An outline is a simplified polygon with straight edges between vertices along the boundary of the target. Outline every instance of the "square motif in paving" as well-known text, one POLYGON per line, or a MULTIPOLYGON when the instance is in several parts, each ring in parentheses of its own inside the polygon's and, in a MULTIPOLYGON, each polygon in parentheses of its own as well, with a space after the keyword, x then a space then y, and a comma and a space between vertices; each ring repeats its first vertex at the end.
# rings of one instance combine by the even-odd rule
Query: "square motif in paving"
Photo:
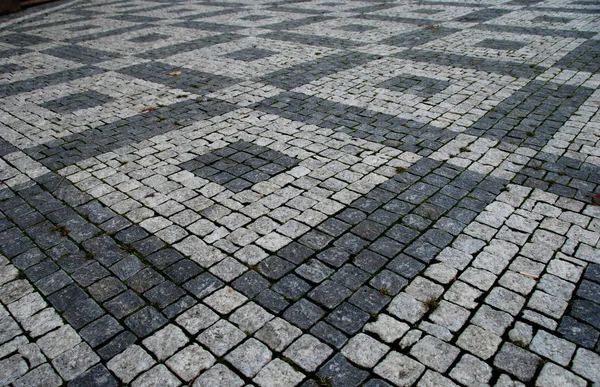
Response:
POLYGON ((499 50, 508 50, 515 51, 520 49, 526 46, 526 43, 507 40, 491 39, 485 39, 475 45, 475 46, 499 50))
POLYGON ((551 16, 547 15, 543 15, 541 16, 536 17, 531 21, 535 22, 548 23, 567 23, 571 21, 572 19, 564 17, 551 16))
POLYGON ((255 145, 245 141, 239 141, 213 152, 203 155, 182 164, 180 166, 198 176, 219 184, 236 193, 245 190, 255 184, 269 179, 296 166, 301 161, 264 146, 255 145))
POLYGON ((414 13, 429 15, 437 14, 441 12, 443 12, 443 10, 437 9, 433 9, 425 8, 423 9, 418 9, 411 11, 414 13))
POLYGON ((410 94, 415 94, 424 98, 428 98, 433 96, 444 90, 452 84, 446 81, 442 81, 437 79, 420 76, 412 76, 408 74, 404 74, 381 83, 378 87, 410 94))
POLYGON ((92 29, 96 29, 100 27, 100 26, 91 24, 93 25, 84 25, 71 27, 67 28, 67 31, 76 32, 82 31, 86 31, 92 29))
POLYGON ((0 78, 2 78, 4 73, 11 73, 23 70, 27 69, 26 68, 17 64, 11 63, 7 63, 5 64, 0 64, 0 78))
MULTIPOLYGON (((503 67, 519 64, 536 64, 546 66, 550 66, 564 56, 564 47, 574 41, 572 37, 507 32, 503 31, 505 26, 501 26, 499 31, 492 30, 488 31, 479 29, 475 31, 471 29, 456 32, 449 37, 445 37, 420 45, 420 49, 470 58, 485 58, 498 62, 501 73, 503 67), (519 48, 515 50, 507 47, 519 48)), ((436 54, 420 51, 418 55, 426 60, 435 60, 436 54)), ((458 57, 454 62, 460 65, 458 57)), ((486 28, 491 25, 485 24, 486 28)))
POLYGON ((240 18, 241 20, 252 21, 257 21, 272 18, 271 16, 263 15, 248 15, 250 16, 245 16, 240 18))
POLYGON ((59 58, 83 64, 95 64, 116 58, 119 56, 114 53, 76 45, 65 45, 43 51, 43 53, 59 58))
POLYGON ((162 40, 163 40, 169 37, 169 35, 160 34, 156 33, 151 33, 149 34, 140 36, 130 39, 128 39, 128 41, 136 43, 147 43, 156 42, 162 40))
POLYGON ((354 24, 350 24, 346 26, 337 27, 336 29, 344 31, 355 32, 362 32, 377 29, 377 27, 372 26, 368 25, 354 24))
POLYGON ((224 55, 224 57, 237 60, 246 61, 252 61, 268 57, 277 54, 277 52, 258 48, 248 48, 236 51, 235 51, 228 54, 224 55))
POLYGON ((21 33, 11 34, 5 35, 0 37, 0 43, 4 43, 9 44, 14 46, 23 47, 35 45, 45 43, 51 42, 51 40, 43 37, 21 33))
POLYGON ((70 95, 46 102, 39 105, 45 108, 56 113, 63 113, 61 114, 70 113, 82 109, 86 109, 102 105, 115 99, 111 97, 93 90, 89 90, 84 92, 70 95))

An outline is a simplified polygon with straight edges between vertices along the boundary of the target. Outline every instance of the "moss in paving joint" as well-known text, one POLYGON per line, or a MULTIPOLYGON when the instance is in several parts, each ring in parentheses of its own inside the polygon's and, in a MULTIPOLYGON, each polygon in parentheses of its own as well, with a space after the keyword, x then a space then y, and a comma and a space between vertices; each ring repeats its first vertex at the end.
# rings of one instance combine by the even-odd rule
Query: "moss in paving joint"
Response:
POLYGON ((325 387, 333 386, 333 380, 332 382, 333 377, 331 376, 319 376, 321 377, 317 377, 316 380, 315 380, 318 386, 325 387))
POLYGON ((60 235, 65 237, 69 235, 70 231, 66 226, 62 225, 55 225, 49 229, 49 231, 54 232, 54 231, 59 232, 60 235))
POLYGON ((438 298, 433 297, 429 299, 423 302, 423 303, 428 310, 428 311, 432 312, 434 311, 439 307, 440 303, 440 302, 438 298))

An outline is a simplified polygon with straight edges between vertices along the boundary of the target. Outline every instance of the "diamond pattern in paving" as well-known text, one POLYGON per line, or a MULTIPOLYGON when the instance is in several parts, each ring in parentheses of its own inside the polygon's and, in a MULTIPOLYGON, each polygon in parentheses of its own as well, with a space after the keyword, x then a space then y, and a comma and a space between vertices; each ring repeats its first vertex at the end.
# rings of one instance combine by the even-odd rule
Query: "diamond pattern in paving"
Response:
POLYGON ((448 1, 285 1, 223 2, 130 0, 124 1, 59 2, 48 11, 4 17, 0 26, 0 291, 0 385, 33 386, 191 385, 196 386, 473 386, 582 386, 600 384, 600 209, 590 198, 600 191, 600 60, 599 51, 600 6, 594 1, 561 0, 452 2, 448 1))

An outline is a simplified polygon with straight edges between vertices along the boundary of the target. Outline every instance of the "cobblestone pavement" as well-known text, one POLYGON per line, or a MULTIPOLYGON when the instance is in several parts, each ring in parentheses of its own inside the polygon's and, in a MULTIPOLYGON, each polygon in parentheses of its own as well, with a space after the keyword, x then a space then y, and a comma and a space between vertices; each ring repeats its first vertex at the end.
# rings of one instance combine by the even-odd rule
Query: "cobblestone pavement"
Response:
POLYGON ((48 14, 4 21, 0 33, 0 385, 30 386, 298 386, 589 386, 600 382, 600 208, 591 204, 591 196, 600 191, 600 5, 596 0, 344 1, 285 1, 91 0, 62 5, 48 14))

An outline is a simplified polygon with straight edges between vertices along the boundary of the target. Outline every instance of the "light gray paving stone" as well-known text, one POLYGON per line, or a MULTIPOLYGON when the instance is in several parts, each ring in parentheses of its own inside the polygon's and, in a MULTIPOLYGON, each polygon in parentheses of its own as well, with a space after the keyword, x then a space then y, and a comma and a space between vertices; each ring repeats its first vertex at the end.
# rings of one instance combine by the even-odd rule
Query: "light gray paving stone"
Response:
POLYGON ((259 263, 269 255, 263 250, 259 247, 255 245, 250 244, 245 246, 234 254, 235 258, 249 265, 255 265, 259 263))
POLYGON ((57 387, 63 384, 63 381, 60 377, 48 363, 45 363, 32 370, 15 381, 13 384, 16 387, 57 387))
POLYGON ((486 298, 485 302, 490 305, 506 312, 514 316, 519 313, 525 302, 525 299, 521 296, 513 292, 501 287, 494 287, 490 292, 486 298))
POLYGON ((465 354, 461 358, 457 365, 452 369, 449 375, 451 378, 469 387, 478 386, 488 384, 492 376, 492 369, 489 365, 477 358, 469 354, 465 354))
POLYGON ((8 385, 16 380, 28 372, 29 368, 27 364, 23 358, 19 355, 14 355, 10 357, 2 360, 0 360, 0 384, 4 385, 8 385))
POLYGON ((466 309, 444 300, 442 300, 437 308, 430 314, 429 319, 435 323, 445 327, 454 332, 462 328, 462 327, 470 316, 470 312, 466 309))
POLYGON ((159 364, 154 367, 148 371, 139 376, 131 385, 133 387, 175 387, 181 385, 181 381, 162 364, 159 364))
POLYGON ((469 325, 462 333, 459 337, 456 343, 458 346, 468 351, 482 359, 485 360, 489 359, 496 351, 502 340, 500 337, 477 326, 473 325, 469 325))
POLYGON ((284 356, 292 360, 296 364, 306 371, 311 372, 315 371, 333 352, 331 348, 313 336, 306 334, 299 338, 286 349, 283 353, 284 356))
POLYGON ((17 321, 24 321, 31 316, 41 310, 45 308, 47 304, 42 298, 40 294, 35 292, 25 296, 14 302, 8 305, 7 308, 17 321))
POLYGON ((87 343, 81 343, 71 349, 64 352, 51 362, 53 366, 64 380, 72 380, 83 373, 89 368, 100 361, 100 359, 87 343))
MULTIPOLYGON (((17 351, 19 347, 29 344, 29 340, 24 336, 18 336, 13 339, 0 346, 0 357, 4 358, 10 354, 17 351)), ((17 331, 15 334, 22 333, 17 331)), ((19 329, 15 322, 15 326, 19 329)))
POLYGON ((571 298, 572 294, 575 289, 575 285, 567 281, 553 275, 546 274, 541 277, 541 279, 538 284, 538 289, 558 298, 568 302, 571 298))
POLYGON ((43 335, 48 332, 54 329, 63 325, 62 321, 59 316, 53 308, 47 308, 27 318, 22 324, 23 329, 28 332, 32 338, 36 338, 43 335))
POLYGON ((536 280, 526 275, 522 274, 523 273, 534 275, 525 271, 519 273, 511 271, 506 271, 500 278, 498 282, 501 286, 525 296, 529 295, 533 289, 536 285, 536 280))
POLYGON ((429 265, 424 274, 424 275, 431 279, 443 284, 447 284, 455 279, 458 271, 454 268, 450 266, 443 263, 437 263, 435 264, 429 265))
POLYGON ((472 286, 460 281, 455 281, 451 286, 446 292, 443 297, 443 298, 447 300, 463 307, 467 309, 474 309, 479 304, 475 300, 483 293, 472 286))
POLYGON ((526 345, 530 344, 530 343, 533 338, 533 330, 532 326, 519 321, 515 323, 514 327, 509 332, 509 336, 510 340, 514 343, 518 343, 522 345, 526 345))
POLYGON ((499 351, 494 358, 493 365, 507 372, 522 381, 527 382, 533 379, 540 360, 540 357, 522 348, 516 346, 510 343, 504 343, 499 351))
POLYGON ((405 292, 419 301, 425 302, 431 299, 436 299, 444 292, 444 288, 442 286, 422 277, 418 277, 413 280, 405 290, 405 292))
POLYGON ((402 292, 397 295, 392 301, 388 307, 389 313, 400 319, 410 323, 414 323, 423 317, 427 311, 427 309, 424 304, 406 293, 402 292))
MULTIPOLYGON (((444 263, 449 266, 458 270, 464 270, 473 258, 471 251, 477 251, 481 247, 476 248, 481 242, 481 246, 486 244, 482 241, 470 237, 466 237, 470 239, 463 242, 459 242, 459 246, 447 247, 440 252, 436 258, 436 260, 444 263), (478 241, 476 242, 469 242, 471 241, 478 241)), ((459 241, 458 237, 456 241, 459 241)))
POLYGON ((385 314, 380 314, 375 322, 369 323, 365 325, 364 330, 370 332, 377 334, 384 342, 391 343, 402 337, 410 328, 407 324, 399 321, 385 314))
POLYGON ((223 386, 240 387, 244 385, 244 381, 240 378, 232 371, 223 364, 216 364, 199 376, 194 382, 193 387, 204 387, 223 386))
POLYGON ((209 296, 204 299, 204 303, 205 303, 218 312, 222 314, 226 314, 232 311, 244 303, 247 299, 246 297, 232 288, 228 286, 215 292, 209 296))
POLYGON ((249 302, 236 310, 230 317, 229 320, 238 326, 238 328, 247 333, 253 333, 264 326, 268 322, 273 319, 274 316, 258 305, 253 302, 249 302))
POLYGON ((154 354, 159 361, 165 360, 176 352, 188 342, 188 338, 180 328, 172 324, 170 324, 158 331, 151 336, 143 340, 142 343, 148 350, 154 354))
POLYGON ((298 385, 304 378, 304 374, 295 370, 291 366, 280 359, 274 359, 259 372, 253 380, 259 387, 292 387, 298 385))
POLYGON ((564 366, 568 365, 576 349, 576 345, 570 342, 552 335, 545 331, 540 329, 534 337, 531 343, 530 348, 532 351, 557 363, 564 366))
POLYGON ((425 371, 425 366, 414 360, 404 355, 394 351, 391 351, 374 369, 374 373, 396 385, 402 386, 404 385, 408 386, 414 384, 425 371))
POLYGON ((415 344, 411 349, 410 354, 417 358, 420 362, 437 371, 442 373, 446 371, 454 361, 460 352, 459 349, 432 336, 426 336, 415 344))
POLYGON ((218 356, 222 356, 232 348, 243 340, 246 336, 244 333, 226 320, 220 320, 200 334, 197 338, 198 341, 209 349, 214 354, 218 356))
POLYGON ((560 318, 568 307, 568 303, 554 296, 548 294, 541 291, 536 290, 532 295, 527 303, 527 307, 535 310, 541 312, 546 315, 556 319, 560 318))
POLYGON ((33 343, 28 344, 20 347, 19 350, 19 354, 27 361, 29 368, 33 368, 47 361, 46 357, 42 353, 37 345, 33 343))
POLYGON ((507 328, 513 321, 513 317, 507 313, 493 308, 487 305, 482 305, 475 314, 471 320, 471 323, 480 327, 499 336, 502 336, 507 328))
POLYGON ((248 270, 247 266, 241 264, 237 261, 230 257, 228 257, 216 264, 209 269, 210 272, 222 280, 228 282, 233 280, 248 270))
POLYGON ((256 332, 255 337, 265 343, 273 350, 277 352, 281 352, 298 337, 302 334, 302 331, 281 318, 277 317, 264 325, 260 330, 256 332))
POLYGON ((583 271, 583 268, 561 259, 552 259, 547 268, 547 273, 553 274, 563 279, 574 283, 578 281, 583 271))
POLYGON ((182 314, 176 319, 177 324, 183 327, 189 334, 194 335, 210 326, 218 320, 219 316, 206 306, 201 304, 198 304, 182 314))
POLYGON ((423 376, 417 384, 417 387, 458 387, 458 385, 453 382, 449 379, 436 372, 431 370, 427 370, 423 376))
POLYGON ((229 363, 247 377, 252 377, 258 373, 271 359, 271 351, 263 344, 254 338, 250 338, 230 352, 225 358, 229 363))
POLYGON ((452 340, 453 336, 450 330, 443 326, 431 323, 426 321, 422 321, 418 327, 425 332, 442 340, 448 342, 452 340))
POLYGON ((107 368, 113 372, 122 382, 127 383, 131 382, 137 375, 151 368, 156 362, 144 349, 137 345, 133 345, 111 359, 107 364, 107 368))
POLYGON ((505 374, 502 374, 498 379, 497 384, 496 382, 495 387, 522 387, 526 386, 522 383, 518 381, 516 381, 510 378, 511 377, 505 374))
POLYGON ((555 387, 564 386, 583 387, 587 385, 586 381, 567 370, 552 363, 547 363, 542 369, 535 383, 536 387, 555 387))
POLYGON ((600 356, 597 354, 584 348, 579 348, 576 353, 573 361, 572 368, 573 372, 585 378, 590 380, 595 383, 600 382, 600 356))
POLYGON ((459 279, 483 291, 489 290, 493 285, 497 278, 497 276, 486 270, 483 270, 472 267, 468 267, 460 276, 459 279))
POLYGON ((413 330, 408 331, 402 339, 399 344, 402 349, 406 348, 413 345, 414 344, 422 337, 423 333, 422 331, 415 329, 411 329, 413 330))
POLYGON ((373 368, 378 362, 389 350, 388 346, 379 342, 376 340, 365 334, 360 333, 350 339, 346 345, 342 348, 341 353, 352 362, 360 366, 367 368, 373 368))
POLYGON ((62 353, 72 348, 81 342, 81 338, 77 332, 69 325, 65 325, 57 329, 48 333, 36 341, 37 344, 46 356, 50 359, 54 359, 62 353))
POLYGON ((181 379, 186 382, 190 382, 203 371, 211 367, 215 362, 214 356, 207 351, 203 349, 197 344, 193 343, 179 351, 166 361, 165 364, 181 379))
POLYGON ((556 330, 558 325, 557 321, 543 315, 543 314, 527 309, 525 309, 521 316, 523 320, 528 321, 535 324, 546 328, 552 331, 556 330))

